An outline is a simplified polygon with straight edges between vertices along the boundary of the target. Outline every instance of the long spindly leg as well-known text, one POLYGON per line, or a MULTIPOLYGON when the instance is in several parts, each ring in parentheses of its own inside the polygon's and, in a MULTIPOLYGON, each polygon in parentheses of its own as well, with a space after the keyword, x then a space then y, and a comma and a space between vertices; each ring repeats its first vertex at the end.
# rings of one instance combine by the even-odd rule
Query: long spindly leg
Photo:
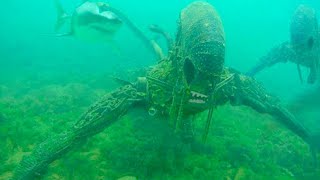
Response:
MULTIPOLYGON (((182 122, 177 135, 181 137, 182 142, 181 151, 190 150, 194 153, 206 153, 211 154, 213 151, 212 147, 204 142, 205 141, 199 141, 199 139, 195 137, 194 120, 195 122, 196 115, 185 115, 187 116, 183 116, 182 122)), ((206 129, 203 135, 203 137, 207 135, 209 131, 210 123, 211 122, 213 107, 211 113, 208 114, 209 117, 211 117, 209 121, 207 119, 206 124, 206 129)))
POLYGON ((278 118, 281 123, 294 133, 300 137, 307 143, 314 147, 320 148, 320 143, 316 144, 311 132, 307 129, 296 119, 294 115, 289 112, 280 102, 278 99, 266 92, 266 90, 257 81, 250 77, 240 74, 236 71, 231 69, 227 69, 225 74, 234 74, 233 80, 228 83, 217 92, 216 92, 219 96, 216 101, 217 104, 220 105, 225 103, 229 101, 234 105, 244 105, 249 106, 259 112, 263 113, 267 113, 274 116, 278 118))
POLYGON ((214 107, 210 107, 208 112, 208 116, 206 121, 205 128, 203 135, 202 140, 204 143, 206 142, 210 127, 213 116, 214 107))
POLYGON ((256 81, 252 78, 241 75, 237 75, 237 78, 235 78, 235 85, 238 91, 236 97, 240 103, 251 107, 259 112, 263 113, 267 113, 274 116, 278 117, 282 124, 283 124, 289 129, 299 136, 308 143, 310 143, 310 134, 309 130, 304 127, 295 117, 295 116, 288 111, 288 109, 283 106, 278 99, 267 93, 263 87, 256 81))
POLYGON ((314 84, 317 79, 318 73, 319 69, 318 71, 317 62, 315 61, 314 60, 310 68, 310 72, 308 78, 308 83, 310 84, 314 84))
POLYGON ((88 109, 72 127, 57 135, 52 136, 37 146, 33 152, 28 156, 24 158, 15 170, 13 179, 21 180, 28 179, 34 179, 35 176, 41 174, 41 171, 45 169, 49 164, 71 150, 74 145, 82 142, 92 136, 100 132, 120 118, 136 101, 140 101, 142 98, 134 87, 130 85, 128 85, 108 94, 88 109))
POLYGON ((254 76, 261 71, 278 63, 290 61, 294 61, 295 55, 294 51, 291 48, 288 42, 286 42, 272 49, 267 55, 262 57, 255 66, 250 69, 246 74, 246 75, 250 76, 254 76))
POLYGON ((300 82, 303 83, 303 79, 302 75, 301 68, 300 64, 297 64, 297 68, 299 77, 300 78, 300 82))
POLYGON ((320 134, 318 133, 313 133, 297 120, 293 114, 288 111, 279 101, 277 98, 273 97, 267 93, 261 85, 251 78, 242 75, 238 75, 235 79, 234 85, 235 85, 237 89, 236 98, 238 103, 249 106, 261 113, 267 113, 276 117, 278 117, 279 121, 290 130, 297 135, 308 144, 310 145, 311 153, 313 157, 314 164, 317 165, 317 158, 316 154, 320 149, 320 140, 319 142, 320 134))

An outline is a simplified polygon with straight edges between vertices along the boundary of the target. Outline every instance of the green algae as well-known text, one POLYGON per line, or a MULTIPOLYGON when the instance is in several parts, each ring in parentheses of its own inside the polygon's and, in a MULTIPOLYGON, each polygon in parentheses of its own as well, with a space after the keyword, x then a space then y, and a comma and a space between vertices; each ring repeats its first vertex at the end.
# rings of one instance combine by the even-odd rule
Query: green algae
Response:
MULTIPOLYGON (((165 117, 151 117, 144 108, 132 109, 119 121, 99 134, 91 138, 82 146, 76 148, 51 164, 44 174, 43 179, 116 179, 127 176, 133 176, 139 179, 286 179, 320 178, 319 169, 314 169, 308 145, 284 127, 274 118, 268 115, 259 113, 244 106, 234 107, 227 105, 218 108, 214 113, 214 118, 207 141, 203 148, 198 151, 194 152, 175 135, 170 128, 165 117)), ((0 98, 1 117, 4 121, 0 124, 1 138, 0 145, 1 149, 0 154, 0 179, 7 179, 12 176, 12 172, 22 158, 33 150, 36 144, 42 141, 52 134, 61 132, 76 120, 89 105, 108 91, 97 87, 95 81, 81 82, 74 83, 54 84, 40 83, 37 89, 32 89, 33 84, 26 88, 25 94, 16 93, 14 87, 3 87, 9 91, 0 98)), ((201 144, 201 135, 203 131, 207 111, 196 116, 194 129, 196 141, 201 144)), ((23 82, 18 86, 23 86, 23 82)))

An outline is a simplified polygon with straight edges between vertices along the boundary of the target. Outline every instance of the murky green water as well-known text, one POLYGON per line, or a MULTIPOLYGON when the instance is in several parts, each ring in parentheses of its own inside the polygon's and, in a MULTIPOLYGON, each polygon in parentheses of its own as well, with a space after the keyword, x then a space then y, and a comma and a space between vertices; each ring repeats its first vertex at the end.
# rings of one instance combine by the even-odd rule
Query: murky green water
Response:
MULTIPOLYGON (((0 8, 0 121, 0 179, 10 179, 21 160, 35 150, 38 144, 70 128, 88 108, 92 104, 108 93, 121 86, 111 77, 119 77, 133 82, 137 76, 145 75, 142 69, 157 64, 156 60, 140 39, 124 24, 111 40, 104 43, 95 43, 83 41, 73 37, 57 37, 54 29, 57 14, 53 1, 21 1, 13 0, 4 2, 0 8)), ((207 117, 207 110, 194 116, 194 145, 186 144, 169 125, 167 116, 149 116, 147 106, 131 107, 128 112, 110 127, 78 144, 73 145, 72 149, 51 163, 48 168, 37 173, 35 178, 40 179, 149 179, 233 179, 320 179, 320 168, 314 162, 309 145, 279 122, 279 118, 265 113, 260 113, 249 107, 242 105, 234 107, 228 103, 215 109, 206 144, 201 140, 207 117)), ((211 0, 207 1, 214 6, 220 15, 226 35, 226 53, 225 66, 234 68, 241 72, 245 72, 273 47, 289 39, 289 27, 292 15, 298 5, 304 3, 314 8, 319 16, 320 2, 315 0, 304 1, 292 0, 272 1, 236 0, 217 1, 211 0)), ((314 85, 300 82, 295 63, 277 64, 256 75, 256 80, 264 85, 266 90, 280 99, 282 104, 296 116, 297 120, 315 134, 320 132, 320 108, 319 81, 314 85)), ((109 0, 108 4, 124 13, 149 39, 155 39, 163 49, 166 56, 166 43, 162 37, 149 31, 148 26, 156 23, 175 38, 177 30, 177 23, 180 11, 193 1, 161 1, 155 0, 121 1, 109 0)), ((80 0, 60 1, 68 14, 72 14, 75 8, 81 4, 80 0)), ((65 25, 58 33, 68 33, 71 26, 65 25)), ((302 73, 305 78, 308 74, 307 69, 303 68, 302 73)))

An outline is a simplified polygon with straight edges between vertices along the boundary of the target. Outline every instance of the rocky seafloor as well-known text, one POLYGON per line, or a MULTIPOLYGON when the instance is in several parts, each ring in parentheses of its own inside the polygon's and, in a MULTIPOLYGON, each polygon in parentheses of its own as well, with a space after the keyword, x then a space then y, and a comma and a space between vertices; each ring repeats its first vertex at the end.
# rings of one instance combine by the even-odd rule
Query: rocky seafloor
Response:
MULTIPOLYGON (((79 180, 96 179, 118 179, 122 177, 135 178, 139 180, 214 179, 220 180, 261 179, 320 179, 320 169, 314 166, 308 145, 304 143, 301 139, 281 125, 276 118, 266 114, 261 114, 248 107, 242 106, 233 107, 228 104, 217 108, 214 113, 214 117, 206 144, 201 143, 201 139, 207 112, 199 114, 195 120, 196 149, 183 144, 167 125, 165 119, 149 116, 145 109, 132 109, 120 120, 99 134, 91 138, 82 146, 76 148, 51 164, 41 178, 46 179, 75 179, 79 180)), ((71 75, 60 77, 47 75, 22 77, 14 81, 4 80, 0 85, 0 179, 9 179, 12 175, 13 171, 23 156, 28 155, 38 143, 46 139, 53 133, 59 133, 79 118, 89 105, 109 91, 117 86, 105 74, 87 76, 71 75)))

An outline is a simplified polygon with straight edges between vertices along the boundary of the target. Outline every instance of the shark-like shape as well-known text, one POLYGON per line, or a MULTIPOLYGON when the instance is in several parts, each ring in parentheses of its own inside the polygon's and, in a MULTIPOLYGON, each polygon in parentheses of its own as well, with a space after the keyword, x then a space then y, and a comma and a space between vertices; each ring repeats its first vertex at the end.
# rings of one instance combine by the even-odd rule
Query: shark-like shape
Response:
POLYGON ((77 8, 75 10, 71 15, 67 15, 61 5, 59 0, 55 0, 55 4, 57 9, 58 14, 58 18, 55 29, 57 31, 64 25, 67 20, 71 20, 69 31, 61 36, 68 35, 73 36, 79 39, 87 41, 96 42, 106 42, 111 40, 115 33, 119 30, 123 23, 121 19, 117 15, 111 11, 105 10, 102 8, 104 4, 93 2, 85 1, 77 8))
POLYGON ((34 148, 33 152, 22 160, 14 173, 13 180, 33 179, 38 174, 47 168, 52 162, 87 140, 113 124, 129 111, 135 108, 146 108, 151 116, 164 117, 174 133, 181 136, 184 144, 192 146, 194 137, 193 126, 193 116, 204 111, 208 110, 207 118, 205 122, 204 133, 202 138, 205 143, 213 118, 213 112, 215 108, 228 102, 232 105, 246 105, 261 113, 266 113, 278 117, 280 122, 311 146, 320 149, 319 136, 314 136, 274 97, 265 92, 264 88, 255 80, 242 74, 237 71, 224 66, 225 58, 225 34, 219 14, 210 4, 197 0, 181 11, 178 23, 178 30, 175 43, 173 45, 174 52, 154 66, 149 69, 145 77, 139 77, 135 83, 119 81, 123 86, 107 94, 94 104, 72 125, 59 134, 50 137, 34 148))
POLYGON ((247 75, 253 76, 259 72, 266 68, 274 65, 281 62, 285 62, 289 61, 297 64, 297 68, 299 73, 300 80, 303 82, 300 65, 309 68, 310 71, 307 82, 311 84, 315 83, 318 78, 320 57, 320 32, 317 18, 316 13, 314 9, 305 5, 300 5, 296 10, 293 16, 290 27, 290 32, 291 34, 290 41, 282 43, 282 44, 272 49, 266 56, 262 57, 258 63, 252 68, 247 72, 247 75))
POLYGON ((70 15, 66 14, 59 0, 55 0, 55 3, 58 14, 55 30, 59 31, 64 24, 65 24, 67 20, 70 20, 70 28, 69 32, 62 34, 57 36, 73 36, 79 39, 91 42, 110 42, 114 36, 117 31, 125 24, 134 34, 137 38, 141 40, 146 48, 150 51, 153 56, 159 59, 164 56, 162 50, 158 44, 153 41, 149 40, 141 30, 131 22, 128 17, 115 8, 111 7, 109 4, 102 2, 92 2, 84 0, 82 4, 70 15))

